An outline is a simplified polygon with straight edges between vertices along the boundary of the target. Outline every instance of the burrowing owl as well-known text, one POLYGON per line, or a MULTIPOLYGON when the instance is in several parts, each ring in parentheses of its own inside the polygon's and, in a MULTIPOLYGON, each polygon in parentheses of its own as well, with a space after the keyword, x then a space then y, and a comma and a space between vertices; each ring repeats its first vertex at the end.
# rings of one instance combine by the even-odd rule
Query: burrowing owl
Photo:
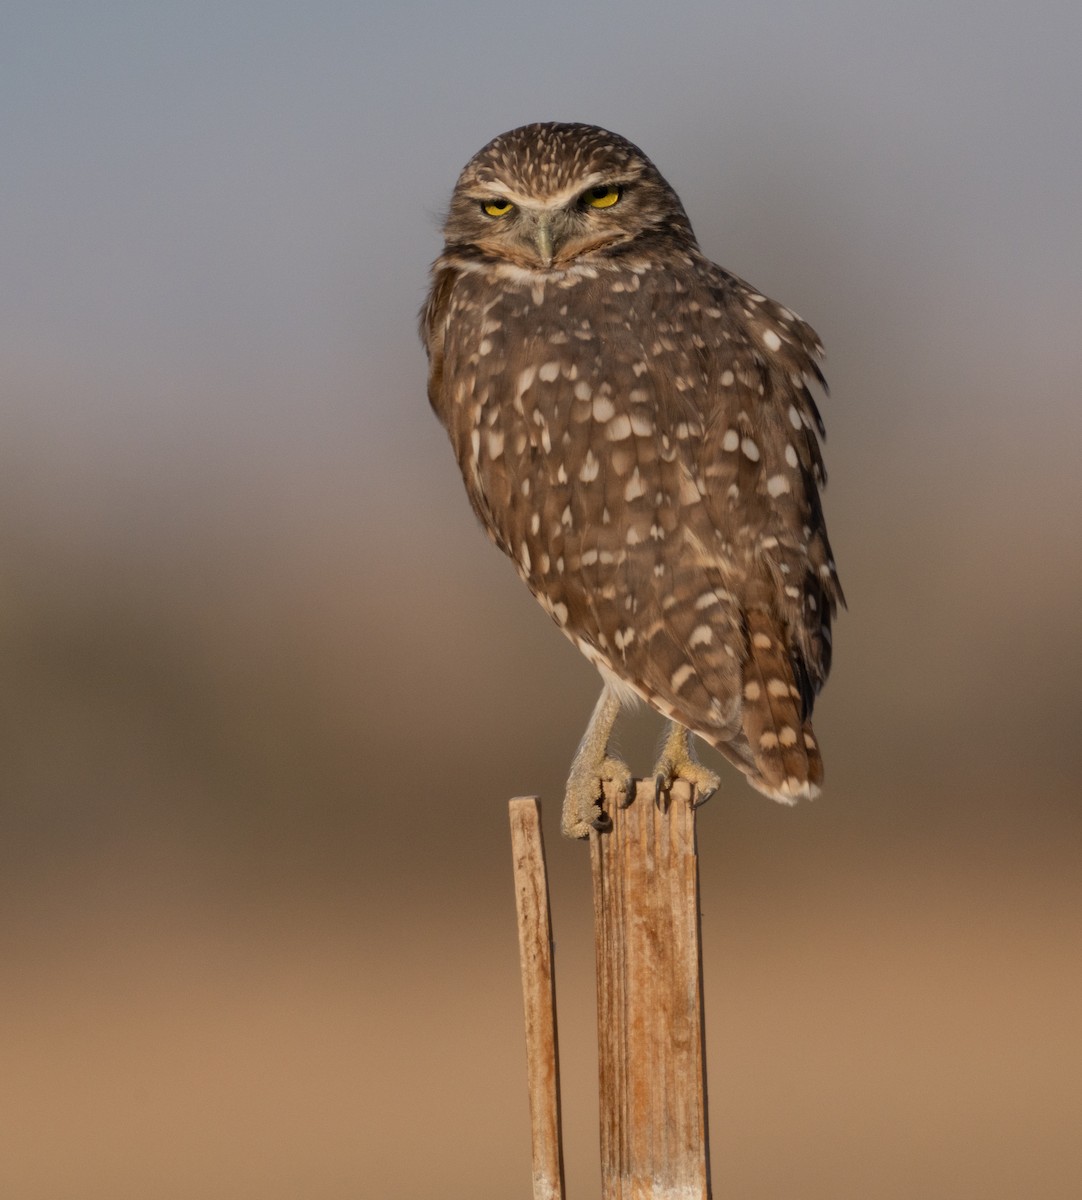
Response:
POLYGON ((808 382, 821 382, 818 336, 802 319, 703 257, 679 198, 646 156, 623 137, 585 124, 544 123, 518 128, 495 138, 468 162, 455 187, 420 326, 430 362, 429 400, 449 433, 473 507, 488 533, 559 627, 599 669, 605 685, 568 777, 562 824, 566 834, 583 837, 602 820, 601 799, 626 795, 630 771, 607 747, 621 703, 640 696, 672 722, 655 773, 659 790, 678 777, 690 780, 703 800, 719 782, 693 755, 688 730, 712 744, 764 794, 786 803, 817 795, 824 771, 809 716, 831 664, 831 618, 842 596, 817 491, 825 477, 817 435, 824 431, 808 382))

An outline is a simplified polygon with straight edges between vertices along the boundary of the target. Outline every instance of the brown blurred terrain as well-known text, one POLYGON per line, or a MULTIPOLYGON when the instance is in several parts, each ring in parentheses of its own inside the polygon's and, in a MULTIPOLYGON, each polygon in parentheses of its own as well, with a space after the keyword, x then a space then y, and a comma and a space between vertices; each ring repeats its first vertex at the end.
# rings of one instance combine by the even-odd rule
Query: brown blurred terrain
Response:
MULTIPOLYGON (((570 1178, 581 1195, 596 1177, 591 939, 587 855, 555 832, 562 777, 595 692, 594 675, 544 618, 472 526, 450 468, 384 530, 356 517, 379 502, 329 459, 281 493, 281 477, 237 479, 170 498, 168 515, 110 481, 106 497, 45 466, 5 484, 5 745, 0 1122, 0 1193, 19 1197, 220 1196, 464 1196, 525 1194, 528 1144, 505 804, 511 794, 538 789, 545 796, 555 907, 570 1178)), ((1079 636, 1062 564, 1040 579, 1041 546, 1015 531, 1024 586, 998 568, 997 537, 963 522, 919 532, 884 504, 875 538, 839 504, 833 515, 854 611, 841 620, 837 672, 820 705, 831 778, 821 802, 791 811, 765 804, 734 776, 700 816, 714 1174, 719 1196, 1070 1197, 1082 1177, 1077 1121, 1082 1059, 1078 758, 1069 717, 1079 636)), ((625 721, 624 748, 642 769, 649 764, 658 723, 643 714, 625 721)))
MULTIPOLYGON (((375 33, 367 15, 318 0, 299 21, 286 6, 217 6, 209 26, 178 9, 45 20, 46 7, 19 6, 0 42, 3 156, 11 171, 0 231, 0 1197, 16 1200, 412 1200, 527 1196, 529 1147, 506 799, 543 795, 554 909, 570 1196, 597 1194, 592 942, 587 853, 557 836, 562 780, 597 693, 596 673, 557 632, 474 525, 443 436, 425 405, 423 357, 412 332, 439 210, 463 161, 501 127, 549 116, 602 120, 644 144, 682 194, 706 250, 812 320, 829 348, 827 515, 851 610, 838 621, 835 668, 815 718, 829 774, 821 800, 790 811, 767 803, 732 774, 699 817, 714 1195, 748 1200, 1072 1200, 1082 1194, 1082 840, 1080 704, 1082 540, 1079 164, 1064 115, 1080 111, 1076 11, 937 13, 934 38, 918 9, 761 6, 745 14, 637 11, 612 52, 630 66, 642 55, 692 56, 678 96, 614 93, 592 50, 612 22, 585 6, 564 62, 523 63, 520 17, 487 33, 501 66, 465 92, 447 63, 472 62, 477 25, 404 8, 375 33)), ((660 724, 642 713, 624 720, 621 746, 639 771, 650 765, 660 724)))

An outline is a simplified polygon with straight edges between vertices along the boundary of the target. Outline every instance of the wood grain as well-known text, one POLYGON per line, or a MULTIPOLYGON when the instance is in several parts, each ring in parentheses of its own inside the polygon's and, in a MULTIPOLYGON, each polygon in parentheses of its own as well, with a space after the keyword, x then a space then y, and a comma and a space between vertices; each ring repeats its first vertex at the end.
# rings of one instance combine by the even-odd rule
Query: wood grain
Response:
POLYGON ((533 1200, 564 1200, 565 1190, 560 1119, 560 1099, 554 969, 550 912, 539 803, 535 796, 512 799, 509 804, 527 1049, 527 1068, 532 1150, 533 1200))
POLYGON ((637 782, 635 802, 625 808, 609 805, 612 830, 590 833, 595 914, 601 1130, 602 1200, 708 1200, 710 1194, 698 880, 694 808, 690 786, 677 781, 668 804, 655 804, 653 779, 637 782))

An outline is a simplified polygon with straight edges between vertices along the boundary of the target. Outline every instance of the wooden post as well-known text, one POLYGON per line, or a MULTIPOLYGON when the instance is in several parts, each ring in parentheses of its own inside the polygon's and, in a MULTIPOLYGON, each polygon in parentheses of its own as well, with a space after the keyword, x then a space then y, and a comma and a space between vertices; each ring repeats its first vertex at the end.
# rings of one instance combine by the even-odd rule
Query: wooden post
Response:
MULTIPOLYGON (((602 1200, 710 1200, 710 1191, 698 880, 693 793, 688 783, 676 781, 667 804, 656 804, 654 780, 636 781, 635 802, 625 808, 608 805, 612 829, 590 833, 595 918, 599 1051, 602 1200)), ((533 1158, 534 1200, 564 1200, 552 941, 543 847, 537 798, 512 799, 510 808, 526 1029, 533 1158)))
POLYGON ((533 1191, 534 1200, 564 1200, 565 1190, 561 1135, 558 1048, 550 908, 540 818, 540 803, 536 797, 517 798, 509 802, 527 1049, 527 1072, 531 1127, 533 1191))
POLYGON ((655 804, 653 779, 637 782, 635 802, 623 809, 609 804, 612 830, 590 835, 595 915, 601 1124, 602 1200, 709 1200, 710 1193, 698 882, 694 810, 690 785, 678 780, 667 805, 655 804))

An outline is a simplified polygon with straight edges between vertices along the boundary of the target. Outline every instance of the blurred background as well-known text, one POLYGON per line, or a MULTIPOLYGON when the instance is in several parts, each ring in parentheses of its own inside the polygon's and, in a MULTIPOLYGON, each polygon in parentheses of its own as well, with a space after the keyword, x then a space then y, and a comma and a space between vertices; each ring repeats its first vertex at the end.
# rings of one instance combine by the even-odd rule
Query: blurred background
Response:
MULTIPOLYGON (((1082 11, 1076 3, 566 3, 149 2, 5 3, 0 20, 0 1078, 0 1195, 26 1200, 528 1197, 529 1145, 506 799, 543 795, 555 920, 570 1196, 598 1194, 591 911, 586 850, 557 836, 563 778, 599 688, 596 673, 557 632, 474 525, 445 436, 427 407, 415 320, 456 172, 495 133, 534 119, 586 119, 640 143, 681 194, 706 252, 810 320, 828 346, 828 519, 850 606, 837 627, 835 673, 816 711, 829 782, 817 803, 788 811, 764 801, 733 773, 699 818, 715 1196, 759 1200, 1055 1198, 1082 1195, 1082 820, 1080 816, 1082 196, 1082 11)), ((620 743, 638 771, 650 766, 660 725, 644 714, 626 721, 620 743)))

